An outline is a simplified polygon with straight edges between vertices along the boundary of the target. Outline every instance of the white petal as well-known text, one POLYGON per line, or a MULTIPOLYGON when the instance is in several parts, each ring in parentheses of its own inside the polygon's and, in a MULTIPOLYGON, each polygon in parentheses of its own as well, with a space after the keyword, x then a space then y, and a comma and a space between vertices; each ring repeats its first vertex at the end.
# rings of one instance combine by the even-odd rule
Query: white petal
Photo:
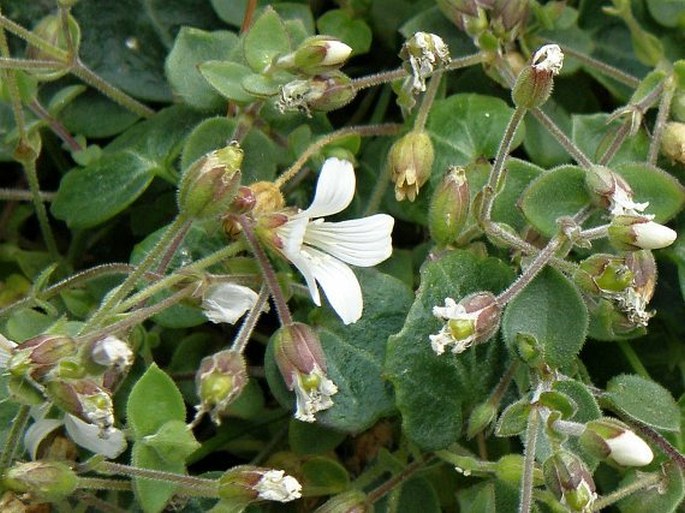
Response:
POLYGON ((254 490, 258 492, 258 498, 265 500, 269 500, 283 502, 288 502, 301 497, 301 485, 295 478, 289 475, 284 475, 284 471, 280 470, 270 470, 265 473, 258 483, 254 486, 254 490))
POLYGON ((328 158, 322 168, 318 180, 314 199, 309 208, 294 217, 304 217, 311 218, 322 217, 338 213, 346 208, 352 200, 355 192, 356 182, 353 166, 349 161, 336 158, 328 158))
POLYGON ((312 248, 305 247, 302 252, 310 262, 310 267, 316 280, 321 286, 329 302, 338 315, 345 324, 355 323, 361 316, 363 307, 363 301, 361 287, 353 271, 344 263, 327 254, 312 248))
POLYGON ((630 430, 626 430, 618 436, 605 440, 610 449, 610 457, 619 464, 625 466, 643 466, 649 464, 653 459, 653 452, 643 439, 630 430))
POLYGON ((6 369, 8 362, 12 355, 14 349, 17 345, 16 343, 8 339, 1 334, 0 335, 0 370, 6 369))
POLYGON ((258 294, 251 289, 237 284, 223 282, 208 287, 203 296, 202 308, 207 318, 214 323, 220 323, 224 322, 233 324, 249 310, 254 306, 258 298, 258 294))
POLYGON ((320 249, 347 263, 363 267, 373 266, 387 259, 392 253, 392 243, 391 236, 394 220, 390 215, 379 214, 373 216, 334 223, 330 222, 313 222, 308 225, 304 238, 305 243, 320 249))
POLYGON ((635 245, 644 249, 658 249, 666 247, 670 245, 675 241, 677 234, 675 231, 665 226, 652 221, 644 223, 636 223, 632 228, 635 234, 635 245))
POLYGON ((42 418, 32 424, 26 431, 24 437, 24 445, 29 452, 32 460, 36 460, 37 456, 37 451, 42 440, 53 431, 61 426, 62 422, 57 419, 48 419, 42 418))
POLYGON ((321 306, 321 301, 319 291, 315 281, 314 266, 311 258, 301 251, 291 253, 287 253, 284 251, 285 256, 291 261, 304 277, 313 301, 317 306, 321 306))
POLYGON ((101 429, 97 426, 86 422, 72 415, 68 414, 64 418, 64 424, 68 434, 75 443, 84 448, 96 454, 100 454, 110 459, 112 459, 123 453, 127 445, 123 432, 114 428, 108 430, 109 436, 106 438, 100 438, 101 429))
POLYGON ((283 245, 283 252, 287 255, 297 253, 300 251, 304 240, 305 234, 309 224, 309 220, 307 217, 295 218, 291 218, 291 219, 283 225, 277 228, 276 232, 283 245))

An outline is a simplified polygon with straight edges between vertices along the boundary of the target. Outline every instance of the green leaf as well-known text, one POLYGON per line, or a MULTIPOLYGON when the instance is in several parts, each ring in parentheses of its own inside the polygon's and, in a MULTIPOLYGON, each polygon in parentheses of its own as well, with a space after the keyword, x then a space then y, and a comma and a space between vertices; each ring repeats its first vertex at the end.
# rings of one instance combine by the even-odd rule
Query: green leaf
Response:
POLYGON ((70 132, 91 138, 105 138, 114 136, 126 130, 138 120, 138 116, 98 93, 94 91, 87 91, 76 98, 61 111, 59 118, 70 132))
POLYGON ((628 375, 624 374, 612 378, 607 385, 606 397, 612 405, 624 414, 657 429, 675 431, 680 431, 680 412, 676 403, 669 391, 657 383, 637 375, 628 375))
POLYGON ((655 20, 663 26, 672 28, 680 26, 681 28, 685 23, 685 0, 650 0, 646 5, 650 13, 655 20))
POLYGON ((411 513, 441 513, 443 510, 440 505, 440 501, 434 485, 434 481, 421 477, 415 477, 405 482, 399 490, 399 497, 395 500, 390 500, 387 495, 377 503, 377 507, 376 511, 411 513))
POLYGON ((317 21, 317 26, 319 33, 335 37, 348 45, 352 48, 352 55, 357 55, 366 53, 370 50, 372 39, 372 32, 365 20, 353 18, 349 10, 337 9, 326 11, 317 21))
POLYGON ((508 347, 515 348, 517 334, 533 336, 543 348, 543 359, 552 367, 560 367, 570 364, 579 352, 585 340, 588 324, 588 312, 580 294, 572 283, 564 276, 553 268, 546 267, 525 289, 508 304, 503 317, 502 332, 508 347))
MULTIPOLYGON (((138 502, 145 513, 158 513, 162 511, 167 503, 174 493, 177 485, 173 483, 137 478, 133 478, 133 485, 134 491, 138 502)), ((135 443, 132 450, 131 464, 136 467, 174 473, 183 475, 185 472, 185 465, 181 462, 177 462, 171 463, 161 458, 157 452, 152 448, 140 443, 135 443)))
POLYGON ((305 491, 305 495, 309 497, 314 496, 329 495, 339 493, 346 490, 349 485, 349 476, 347 470, 339 463, 329 458, 321 456, 314 456, 304 462, 301 468, 303 480, 303 487, 305 491))
POLYGON ((288 438, 290 446, 295 452, 302 455, 317 454, 322 454, 334 450, 345 438, 345 434, 325 427, 317 423, 312 424, 291 420, 288 432, 288 438))
POLYGON ((655 215, 655 221, 659 223, 667 222, 680 212, 685 204, 685 189, 677 179, 658 167, 645 163, 623 163, 613 169, 624 177, 634 191, 635 202, 649 202, 646 213, 655 215))
POLYGON ((547 407, 551 410, 559 412, 562 419, 569 419, 577 412, 577 406, 574 400, 565 394, 556 390, 552 391, 546 391, 541 393, 539 397, 539 403, 547 407))
POLYGON ((585 184, 585 171, 578 166, 566 165, 552 170, 540 176, 525 190, 520 200, 521 208, 527 220, 539 231, 549 238, 558 232, 557 219, 563 216, 572 216, 590 203, 590 197, 585 184))
MULTIPOLYGON (((685 495, 685 484, 682 471, 674 462, 668 462, 663 465, 660 472, 658 486, 652 486, 638 491, 621 500, 618 504, 621 513, 643 513, 648 512, 671 513, 677 510, 685 495)), ((620 487, 626 486, 631 483, 646 478, 645 473, 633 469, 620 483, 620 487)))
POLYGON ((439 259, 426 262, 421 271, 421 284, 402 330, 389 338, 385 372, 395 388, 397 406, 402 414, 403 428, 409 438, 426 450, 443 449, 458 439, 462 431, 463 410, 471 408, 486 398, 492 386, 498 379, 503 364, 501 346, 495 338, 485 344, 459 355, 447 354, 437 356, 430 347, 429 335, 437 333, 443 324, 431 313, 434 306, 443 305, 446 297, 459 300, 468 294, 481 290, 501 291, 514 276, 509 267, 496 258, 479 258, 467 251, 459 250, 443 254, 439 259))
POLYGON ((126 408, 128 423, 136 440, 140 440, 144 437, 156 434, 164 424, 172 420, 185 421, 186 410, 181 394, 171 378, 153 363, 135 384, 129 396, 126 408))
POLYGON ((174 464, 179 462, 183 463, 187 457, 200 447, 192 432, 183 420, 170 420, 162 425, 156 433, 144 437, 138 441, 150 448, 154 449, 158 456, 165 462, 170 464, 174 464))
POLYGON ((207 32, 191 27, 182 27, 166 60, 165 69, 170 84, 175 93, 191 106, 204 110, 218 109, 224 102, 216 92, 207 82, 200 73, 197 66, 208 61, 226 59, 229 52, 238 42, 238 37, 233 33, 226 31, 207 32))
MULTIPOLYGON (((540 122, 534 116, 530 116, 525 119, 526 133, 525 131, 524 147, 533 162, 538 165, 547 168, 564 164, 570 160, 570 157, 566 151, 540 122)), ((556 124, 560 128, 566 133, 570 132, 571 128, 571 118, 564 108, 552 99, 549 99, 541 108, 556 124)))
POLYGON ((88 228, 101 223, 121 212, 143 193, 155 176, 157 169, 157 163, 146 158, 142 155, 127 151, 110 153, 91 165, 73 170, 66 175, 62 181, 51 210, 55 217, 65 221, 70 228, 88 228))
POLYGON ((256 20, 248 32, 244 40, 244 56, 249 66, 256 72, 261 72, 265 71, 267 67, 271 65, 272 61, 276 56, 290 52, 290 41, 286 29, 282 20, 273 8, 267 7, 263 12, 256 20))
MULTIPOLYGON (((571 116, 572 122, 572 140, 591 161, 598 161, 613 139, 614 132, 621 126, 621 120, 617 120, 607 124, 609 115, 604 113, 586 115, 576 114, 571 116)), ((608 164, 611 167, 624 162, 634 162, 646 160, 649 148, 649 139, 644 130, 640 130, 635 136, 626 140, 618 151, 608 164)))
POLYGON ((495 432, 496 436, 503 437, 509 437, 518 435, 524 432, 527 427, 529 414, 531 410, 531 405, 529 400, 525 398, 509 405, 502 413, 496 425, 495 432))
MULTIPOLYGON (((504 101, 497 98, 475 94, 457 94, 443 100, 436 101, 431 110, 426 126, 433 143, 436 157, 433 166, 435 171, 430 179, 435 185, 449 165, 465 165, 479 158, 491 159, 495 156, 513 111, 504 101)), ((517 131, 512 144, 512 150, 520 145, 524 137, 524 124, 517 131)))
POLYGON ((209 84, 224 97, 230 100, 240 103, 247 103, 255 101, 255 97, 246 91, 242 85, 242 80, 246 77, 252 74, 251 69, 245 65, 230 61, 225 61, 212 60, 201 63, 198 68, 200 73, 209 84))

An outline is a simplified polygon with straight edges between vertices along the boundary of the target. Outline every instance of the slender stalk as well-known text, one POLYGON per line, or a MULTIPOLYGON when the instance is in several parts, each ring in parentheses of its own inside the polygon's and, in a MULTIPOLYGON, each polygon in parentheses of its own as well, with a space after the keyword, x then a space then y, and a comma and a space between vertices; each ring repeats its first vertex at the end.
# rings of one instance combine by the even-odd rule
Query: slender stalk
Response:
POLYGON ((501 378, 489 399, 490 404, 498 405, 509 387, 519 366, 519 359, 513 359, 504 375, 501 378))
POLYGON ((36 164, 38 155, 31 148, 25 158, 18 157, 22 162, 32 196, 32 202, 39 224, 44 241, 53 261, 59 262, 61 259, 53 232, 49 220, 46 207, 41 196, 40 186, 37 173, 36 164))
POLYGON ((505 170, 504 165, 506 159, 509 154, 516 131, 522 120, 526 112, 526 108, 516 107, 510 119, 505 131, 486 185, 483 189, 483 201, 481 209, 480 218, 485 221, 489 221, 491 217, 492 209, 505 170))
POLYGON ((639 375, 643 377, 651 380, 652 379, 647 370, 644 366, 639 357, 628 340, 620 340, 616 342, 618 343, 620 349, 627 360, 635 372, 639 375))
POLYGON ((269 289, 267 285, 263 284, 255 304, 246 317, 232 345, 231 350, 242 354, 246 348, 247 344, 268 299, 269 295, 269 289))
POLYGON ((435 99, 441 80, 443 73, 438 71, 431 79, 424 94, 414 122, 414 130, 424 130, 428 116, 435 99))
POLYGON ((367 495, 368 502, 372 504, 374 503, 397 487, 399 485, 411 477, 428 463, 428 461, 419 460, 412 463, 406 467, 400 472, 389 479, 387 481, 371 491, 367 495))
POLYGON ((585 425, 583 424, 571 421, 567 421, 560 419, 558 419, 553 422, 552 426, 556 432, 566 435, 577 437, 581 435, 585 429, 585 425))
POLYGON ((653 165, 656 164, 661 142, 662 135, 667 122, 669 113, 675 90, 675 85, 673 77, 669 77, 664 84, 664 90, 659 104, 657 117, 654 126, 648 154, 648 162, 653 165))
POLYGON ((66 68, 64 62, 45 60, 34 60, 6 57, 2 57, 0 60, 0 69, 27 70, 54 71, 66 68))
POLYGON ((623 144, 631 130, 631 122, 628 120, 623 122, 615 133, 611 143, 606 149, 597 163, 601 165, 607 165, 616 154, 623 144))
MULTIPOLYGON (((589 56, 581 52, 574 50, 568 46, 560 45, 564 53, 581 61, 584 65, 620 82, 632 88, 637 88, 640 83, 640 79, 621 70, 589 56)), ((546 42, 555 43, 549 40, 546 42)))
POLYGON ((40 37, 1 14, 0 15, 0 27, 14 34, 24 40, 30 45, 53 57, 57 60, 64 63, 68 62, 69 56, 68 52, 55 46, 48 41, 40 37))
POLYGON ((589 241, 607 237, 608 235, 608 228, 610 225, 609 224, 587 229, 580 232, 579 237, 580 239, 589 241))
POLYGON ((30 412, 30 407, 25 405, 21 405, 18 410, 12 422, 8 433, 4 441, 3 449, 0 455, 0 475, 3 475, 5 471, 10 465, 18 449, 21 439, 24 434, 24 429, 28 420, 30 412))
POLYGON ((531 112, 536 119, 541 123, 577 163, 584 167, 592 167, 593 163, 564 133, 545 112, 538 108, 530 110, 531 112))
POLYGON ((243 230, 243 232, 252 252, 256 259, 262 271, 265 284, 268 287, 274 302, 281 325, 289 325, 294 323, 286 301, 279 284, 275 273, 265 253, 256 237, 250 220, 246 216, 242 215, 237 218, 243 230))
POLYGON ((276 186, 280 188, 297 174, 307 161, 311 157, 318 151, 325 146, 335 141, 352 135, 367 136, 373 136, 396 135, 404 128, 399 124, 387 123, 387 124, 345 127, 325 135, 321 137, 310 145, 291 166, 280 175, 274 182, 276 186))
POLYGON ((182 243, 192 224, 192 220, 187 220, 178 230, 171 241, 165 249, 160 259, 160 261, 156 269, 156 273, 160 274, 164 274, 171 260, 182 243))
POLYGON ((84 149, 74 138, 60 121, 51 115, 37 100, 33 100, 29 105, 30 110, 48 124, 51 130, 69 147, 71 151, 80 151, 84 149))
POLYGON ((524 464, 521 482, 519 513, 527 513, 531 512, 532 502, 533 482, 535 462, 535 457, 536 447, 539 425, 539 416, 536 408, 533 404, 528 420, 525 443, 524 453, 524 464))
POLYGON ((78 479, 77 488, 82 489, 109 490, 114 490, 129 491, 132 489, 130 481, 115 479, 84 477, 79 477, 78 479))
MULTIPOLYGON (((32 195, 31 191, 16 189, 0 188, 0 201, 28 201, 32 199, 32 195)), ((53 192, 44 192, 39 192, 41 200, 47 202, 52 202, 57 194, 53 192)))
POLYGON ((246 7, 245 12, 241 26, 240 33, 244 33, 248 31, 252 23, 252 19, 257 5, 257 0, 246 0, 246 7))
POLYGON ((182 475, 169 472, 141 468, 124 465, 107 461, 98 462, 95 471, 110 473, 132 477, 177 484, 184 488, 192 490, 193 489, 212 491, 214 497, 217 494, 218 484, 215 480, 186 475, 182 475))
POLYGON ((622 488, 615 491, 598 499, 592 504, 591 511, 598 512, 604 508, 640 490, 651 487, 658 484, 661 479, 661 475, 654 473, 642 474, 641 477, 622 488))

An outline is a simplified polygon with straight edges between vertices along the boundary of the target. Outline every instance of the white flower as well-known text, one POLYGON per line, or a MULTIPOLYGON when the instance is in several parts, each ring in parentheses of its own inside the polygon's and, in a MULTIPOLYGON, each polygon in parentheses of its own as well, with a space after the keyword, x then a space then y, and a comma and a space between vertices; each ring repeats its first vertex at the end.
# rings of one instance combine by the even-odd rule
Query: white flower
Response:
POLYGON ((666 247, 670 245, 675 241, 677 234, 674 230, 650 220, 643 223, 637 223, 632 226, 635 238, 634 244, 639 247, 645 249, 658 249, 666 247))
POLYGON ((288 502, 301 497, 301 485, 295 478, 289 475, 285 475, 283 470, 269 470, 263 474, 263 476, 253 489, 258 492, 258 499, 283 502, 288 502))
POLYGON ((442 319, 448 321, 442 328, 439 333, 429 336, 433 350, 439 355, 444 353, 446 346, 453 345, 452 352, 456 354, 463 352, 471 346, 476 338, 475 322, 478 318, 479 312, 467 313, 463 305, 458 303, 451 298, 445 298, 445 307, 433 306, 433 315, 442 319))
POLYGON ((352 51, 352 48, 343 42, 335 40, 326 40, 325 45, 326 51, 324 59, 319 63, 322 65, 334 66, 344 64, 349 57, 352 51))
POLYGON ((99 340, 95 343, 91 352, 91 356, 94 362, 105 367, 115 367, 121 371, 126 369, 132 365, 134 356, 129 346, 125 341, 113 336, 108 336, 99 340))
POLYGON ((334 404, 330 397, 338 392, 338 388, 316 364, 312 371, 306 375, 300 372, 293 372, 294 389, 296 396, 296 407, 295 418, 304 422, 315 422, 315 413, 331 408, 334 404))
POLYGON ((202 303, 202 308, 205 315, 211 322, 218 323, 223 322, 233 324, 256 304, 259 295, 250 288, 233 283, 222 282, 211 285, 204 291, 202 303))
POLYGON ((553 75, 557 75, 561 70, 563 66, 564 55, 560 47, 555 44, 549 44, 543 46, 537 50, 532 59, 532 67, 537 71, 542 71, 549 72, 553 75))
POLYGON ((604 439, 610 450, 609 456, 617 463, 624 466, 643 466, 649 464, 653 459, 653 452, 643 439, 630 430, 626 430, 617 436, 612 438, 604 439))
POLYGON ((649 206, 649 202, 639 203, 634 202, 632 192, 623 187, 619 182, 614 191, 610 196, 610 201, 609 210, 612 216, 625 215, 638 215, 642 212, 649 206))
POLYGON ((290 217, 286 223, 276 229, 281 244, 280 250, 284 256, 294 264, 304 277, 314 303, 320 307, 321 303, 317 282, 320 284, 330 304, 346 325, 355 322, 361 317, 363 306, 362 291, 355 274, 345 263, 363 267, 373 266, 387 259, 392 253, 391 233, 394 221, 391 216, 383 214, 339 222, 326 222, 320 218, 340 212, 351 203, 355 190, 355 176, 352 164, 348 161, 330 157, 324 163, 318 181, 314 199, 309 208, 290 217))

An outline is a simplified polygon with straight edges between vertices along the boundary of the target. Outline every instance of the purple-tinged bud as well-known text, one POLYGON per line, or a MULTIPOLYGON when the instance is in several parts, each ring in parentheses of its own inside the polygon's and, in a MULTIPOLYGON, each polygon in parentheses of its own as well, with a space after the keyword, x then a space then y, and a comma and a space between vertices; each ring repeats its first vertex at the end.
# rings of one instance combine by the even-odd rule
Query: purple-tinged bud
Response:
POLYGON ((570 511, 584 513, 590 510, 596 498, 595 487, 592 476, 585 464, 579 457, 572 453, 563 450, 555 453, 546 460, 543 465, 543 473, 546 485, 562 504, 566 505, 570 511))
POLYGON ((580 445, 591 454, 600 459, 610 458, 621 466, 641 466, 648 465, 652 461, 654 456, 651 448, 624 423, 612 418, 604 418, 588 422, 584 431, 579 438, 580 445))
POLYGON ((464 168, 455 166, 450 166, 442 181, 435 190, 431 201, 428 220, 430 233, 434 241, 441 246, 445 246, 456 241, 462 230, 467 220, 470 207, 470 191, 464 168))
POLYGON ((11 375, 18 377, 28 377, 39 382, 50 371, 59 365, 63 360, 75 356, 77 351, 76 344, 70 337, 59 335, 39 335, 20 344, 15 347, 7 363, 7 368, 11 375))
POLYGON ((673 162, 685 163, 685 123, 677 122, 670 122, 666 124, 663 133, 661 143, 661 153, 673 162))
MULTIPOLYGON (((483 19, 479 25, 480 29, 478 32, 487 29, 487 18, 484 12, 479 8, 477 0, 437 0, 438 7, 443 14, 462 31, 467 31, 467 24, 473 24, 474 20, 483 19)), ((471 30, 467 32, 471 35, 471 30)))
POLYGON ((626 263, 626 259, 618 256, 607 254, 594 254, 581 262, 578 269, 574 275, 574 281, 582 290, 594 294, 600 294, 604 293, 613 294, 621 292, 631 285, 633 280, 633 274, 630 268, 626 263))
POLYGON ((612 216, 623 215, 638 215, 650 204, 646 203, 636 203, 632 200, 634 195, 631 187, 621 176, 605 166, 596 165, 586 170, 585 180, 586 186, 591 195, 594 203, 600 207, 608 209, 612 216))
MULTIPOLYGON (((32 32, 37 36, 46 41, 53 46, 65 51, 69 50, 69 45, 62 20, 61 16, 53 14, 43 17, 34 28, 32 32)), ((69 69, 68 63, 56 61, 54 55, 46 53, 42 50, 34 46, 28 45, 26 52, 26 56, 28 60, 51 61, 55 63, 55 70, 45 71, 38 69, 28 71, 39 80, 51 81, 59 78, 68 73, 69 69)), ((68 24, 70 43, 76 56, 77 54, 81 36, 80 28, 74 17, 68 14, 68 24)))
POLYGON ((99 386, 95 381, 88 379, 73 380, 55 379, 46 383, 46 394, 57 406, 88 423, 95 425, 100 429, 102 437, 107 437, 111 431, 114 423, 114 416, 112 400, 109 392, 99 386))
POLYGON ((134 359, 134 355, 128 344, 124 341, 114 336, 108 336, 97 341, 93 344, 90 356, 93 362, 100 366, 110 369, 114 369, 121 373, 125 372, 132 364, 134 359))
POLYGON ((195 378, 196 391, 201 403, 197 406, 198 412, 209 412, 212 420, 216 425, 220 425, 222 416, 226 413, 229 406, 240 394, 248 382, 248 378, 245 360, 239 352, 224 350, 204 358, 201 362, 195 378))
POLYGON ((246 505, 256 501, 265 500, 281 502, 289 502, 301 497, 301 485, 294 477, 285 474, 284 471, 245 465, 232 468, 221 476, 218 481, 218 494, 220 498, 229 500, 233 503, 240 502, 246 505))
POLYGON ((485 342, 498 331, 502 309, 494 295, 486 290, 466 296, 458 304, 451 298, 446 298, 444 307, 437 306, 433 307, 433 314, 446 321, 440 332, 434 335, 430 335, 431 346, 438 356, 444 352, 446 347, 451 345, 453 353, 458 354, 475 344, 485 342))
POLYGON ((549 44, 540 48, 533 56, 531 65, 524 68, 518 76, 512 92, 512 98, 515 106, 527 109, 534 109, 545 103, 552 93, 553 85, 553 79, 562 68, 564 55, 559 46, 554 44, 549 44))
POLYGON ((307 325, 300 323, 295 323, 281 327, 273 336, 274 351, 275 359, 284 380, 289 390, 294 390, 296 395, 296 407, 295 418, 305 422, 312 422, 316 420, 314 414, 320 411, 328 409, 333 406, 332 396, 338 392, 337 386, 327 377, 327 368, 325 358, 318 335, 307 325))
POLYGON ((187 216, 195 218, 210 218, 224 213, 234 200, 240 184, 241 174, 240 168, 243 158, 243 152, 236 141, 221 149, 213 151, 201 157, 188 167, 181 178, 177 198, 179 210, 187 216))
POLYGON ((658 249, 666 247, 670 245, 675 241, 677 234, 675 231, 665 226, 652 221, 650 216, 630 215, 620 215, 614 217, 608 228, 608 239, 615 248, 624 251, 634 251, 642 249, 658 249))
POLYGON ((367 496, 362 491, 356 490, 352 490, 334 496, 321 506, 314 511, 314 513, 373 513, 374 509, 373 504, 369 502, 367 496))
POLYGON ((657 269, 655 260, 653 254, 648 250, 636 251, 631 252, 626 255, 625 261, 633 276, 632 287, 645 303, 650 302, 654 294, 657 277, 657 269))
POLYGON ((52 501, 58 501, 66 498, 74 492, 78 483, 78 478, 76 474, 67 464, 57 461, 33 461, 35 462, 18 463, 6 471, 2 478, 2 484, 8 489, 18 493, 27 493, 39 500, 52 501))
POLYGON ((352 48, 338 39, 324 35, 320 35, 310 37, 304 40, 294 52, 278 58, 276 65, 282 68, 309 75, 314 75, 338 69, 345 63, 352 53, 352 48))
POLYGON ((328 112, 340 108, 352 101, 356 94, 350 78, 340 71, 333 71, 314 76, 306 80, 295 80, 281 86, 279 98, 276 105, 281 112, 292 111, 299 111, 310 117, 312 111, 328 112))
POLYGON ((416 198, 420 189, 430 177, 434 158, 434 152, 432 143, 427 133, 421 130, 414 130, 397 140, 390 149, 388 155, 388 163, 391 173, 391 178, 395 185, 395 196, 398 202, 406 198, 413 202, 416 198))

